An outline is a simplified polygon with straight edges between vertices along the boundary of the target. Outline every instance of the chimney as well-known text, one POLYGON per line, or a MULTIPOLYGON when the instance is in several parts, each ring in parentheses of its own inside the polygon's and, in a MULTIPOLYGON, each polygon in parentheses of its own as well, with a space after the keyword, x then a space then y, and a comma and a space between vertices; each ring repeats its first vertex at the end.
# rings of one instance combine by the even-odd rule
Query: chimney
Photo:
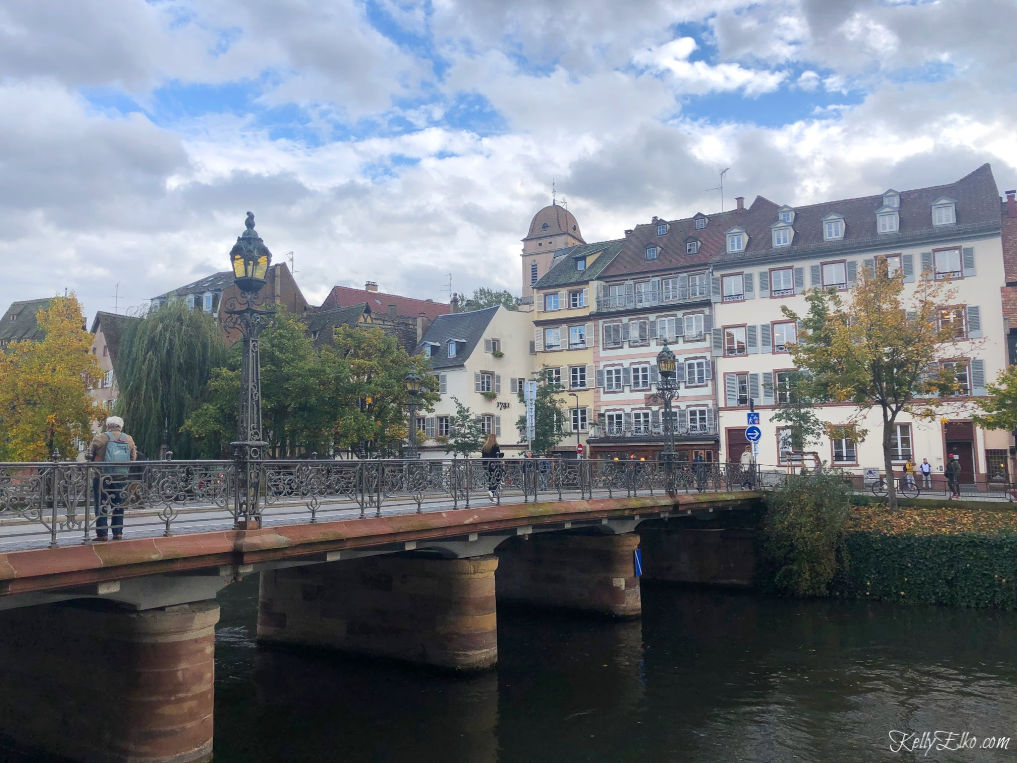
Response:
POLYGON ((451 296, 450 305, 451 313, 459 313, 459 296, 457 293, 453 292, 451 296))
POLYGON ((624 232, 626 236, 630 236, 633 232, 633 229, 625 229, 624 232))
POLYGON ((371 292, 378 292, 378 286, 377 282, 371 281, 367 281, 365 284, 365 290, 371 292))
POLYGON ((1017 190, 1007 190, 1006 193, 1007 217, 1012 218, 1017 218, 1017 199, 1014 198, 1017 196, 1017 190))
POLYGON ((736 205, 737 210, 741 211, 744 210, 744 197, 742 196, 735 197, 736 205))

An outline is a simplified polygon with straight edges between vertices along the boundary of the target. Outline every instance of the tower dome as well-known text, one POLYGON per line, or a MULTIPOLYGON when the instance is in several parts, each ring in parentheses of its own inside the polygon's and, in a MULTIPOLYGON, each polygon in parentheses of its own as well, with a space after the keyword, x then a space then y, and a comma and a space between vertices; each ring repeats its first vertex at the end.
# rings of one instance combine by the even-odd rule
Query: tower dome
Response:
POLYGON ((573 214, 562 206, 553 203, 538 211, 531 222, 527 236, 524 240, 533 239, 562 234, 566 234, 582 241, 582 236, 578 226, 578 222, 573 214))

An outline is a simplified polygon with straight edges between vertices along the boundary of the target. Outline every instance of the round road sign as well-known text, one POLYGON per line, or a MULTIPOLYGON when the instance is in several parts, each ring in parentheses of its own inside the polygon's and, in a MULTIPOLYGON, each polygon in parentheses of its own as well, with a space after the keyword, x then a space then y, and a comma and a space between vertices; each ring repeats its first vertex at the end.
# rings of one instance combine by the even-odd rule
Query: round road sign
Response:
POLYGON ((758 442, 761 437, 761 429, 757 426, 748 426, 745 431, 745 435, 746 439, 750 442, 758 442))

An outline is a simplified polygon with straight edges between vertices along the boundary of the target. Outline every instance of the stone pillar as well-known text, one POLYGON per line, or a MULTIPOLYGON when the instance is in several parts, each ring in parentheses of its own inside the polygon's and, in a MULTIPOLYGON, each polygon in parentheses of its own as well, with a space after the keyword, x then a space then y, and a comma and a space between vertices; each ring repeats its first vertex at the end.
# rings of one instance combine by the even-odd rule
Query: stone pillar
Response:
POLYGON ((495 576, 498 561, 493 555, 462 560, 410 555, 388 555, 262 572, 258 622, 258 641, 333 648, 345 651, 458 670, 477 670, 491 667, 497 663, 495 576))
POLYGON ((654 581, 705 584, 746 587, 753 585, 756 562, 756 532, 748 529, 721 529, 653 528, 640 531, 643 551, 644 578, 654 581))
POLYGON ((633 533, 614 535, 584 535, 564 533, 550 533, 526 536, 509 540, 498 548, 499 567, 497 581, 499 599, 540 606, 590 612, 616 618, 636 618, 642 613, 639 580, 635 575, 634 554, 639 545, 639 537, 633 533))
POLYGON ((212 758, 213 724, 214 628, 220 614, 215 600, 142 611, 120 609, 103 602, 76 602, 0 612, 0 684, 0 731, 25 748, 81 761, 206 761, 212 758))

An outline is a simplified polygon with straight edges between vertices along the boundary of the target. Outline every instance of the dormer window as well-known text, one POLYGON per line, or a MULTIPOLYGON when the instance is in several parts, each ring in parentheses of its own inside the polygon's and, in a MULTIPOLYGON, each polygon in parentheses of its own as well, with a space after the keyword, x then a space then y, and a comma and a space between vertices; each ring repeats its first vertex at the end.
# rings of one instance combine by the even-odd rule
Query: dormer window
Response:
POLYGON ((845 229, 843 216, 839 215, 829 215, 823 219, 823 234, 824 240, 839 240, 843 238, 845 229))
POLYGON ((546 222, 544 222, 541 227, 541 229, 546 231, 547 230, 549 229, 549 224, 546 222))
POLYGON ((727 253, 734 253, 744 251, 746 246, 747 238, 746 234, 743 228, 733 228, 726 233, 727 245, 727 253))
POLYGON ((705 229, 707 224, 707 219, 704 215, 700 215, 695 218, 695 229, 700 230, 705 229))
POLYGON ((694 255, 698 253, 700 246, 700 242, 694 239, 686 242, 686 253, 689 255, 694 255))
POLYGON ((950 225, 956 223, 955 202, 953 199, 942 197, 934 202, 932 208, 932 221, 934 226, 950 225))
POLYGON ((648 246, 645 250, 645 256, 647 260, 657 260, 659 249, 655 246, 648 246))
POLYGON ((778 214, 778 218, 779 222, 789 224, 793 223, 794 219, 794 210, 785 206, 779 209, 778 214))
POLYGON ((782 247, 790 245, 794 234, 794 230, 789 224, 779 223, 771 227, 772 239, 772 243, 773 247, 782 247))
POLYGON ((885 207, 877 212, 877 230, 879 234, 897 232, 899 227, 899 215, 895 208, 885 207))
POLYGON ((656 232, 658 236, 666 235, 668 233, 669 227, 668 223, 661 222, 657 224, 656 232))
POLYGON ((892 189, 889 189, 883 195, 883 207, 891 209, 899 209, 900 203, 899 193, 892 189))
POLYGON ((577 271, 584 271, 587 266, 586 257, 582 257, 575 260, 575 266, 577 271))
POLYGON ((447 344, 447 354, 448 358, 455 358, 457 354, 457 342, 454 340, 449 340, 447 344))

